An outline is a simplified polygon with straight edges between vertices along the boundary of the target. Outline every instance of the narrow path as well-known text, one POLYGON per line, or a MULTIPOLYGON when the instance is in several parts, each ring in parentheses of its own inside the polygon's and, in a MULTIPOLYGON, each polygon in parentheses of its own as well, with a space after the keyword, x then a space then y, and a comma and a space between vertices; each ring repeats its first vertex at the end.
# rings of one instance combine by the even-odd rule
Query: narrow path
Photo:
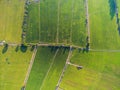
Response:
POLYGON ((48 74, 50 71, 53 65, 57 54, 59 50, 58 48, 57 50, 52 60, 53 60, 46 74, 42 84, 40 88, 40 90, 42 90, 42 88, 48 75, 48 74))
POLYGON ((60 13, 60 0, 58 0, 58 19, 57 26, 57 30, 56 41, 58 44, 59 40, 59 19, 60 15, 59 17, 60 13))
POLYGON ((54 90, 58 90, 63 77, 68 65, 67 62, 69 62, 72 55, 72 47, 70 47, 69 53, 64 67, 61 74, 57 84, 56 87, 56 89, 54 90))
MULTIPOLYGON (((21 46, 21 44, 13 43, 7 43, 9 47, 10 46, 21 46)), ((1 41, 0 46, 4 46, 4 42, 3 44, 1 41)))
POLYGON ((99 50, 95 49, 90 49, 90 51, 99 52, 120 52, 120 50, 107 50, 103 49, 99 50))
POLYGON ((88 4, 88 0, 85 0, 85 4, 86 12, 86 19, 87 29, 88 33, 87 31, 88 35, 88 43, 90 43, 90 32, 89 21, 89 17, 88 4))
POLYGON ((67 64, 72 66, 79 67, 83 67, 81 66, 76 64, 70 63, 72 62, 67 62, 67 64))
POLYGON ((24 82, 24 88, 26 86, 30 73, 34 62, 37 51, 37 48, 35 47, 31 60, 29 66, 26 76, 24 82))

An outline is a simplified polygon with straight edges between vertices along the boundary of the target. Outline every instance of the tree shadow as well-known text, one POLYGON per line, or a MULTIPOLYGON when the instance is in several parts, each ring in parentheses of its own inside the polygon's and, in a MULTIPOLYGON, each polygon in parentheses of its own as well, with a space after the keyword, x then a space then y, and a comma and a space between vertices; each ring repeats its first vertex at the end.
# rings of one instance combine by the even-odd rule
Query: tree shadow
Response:
POLYGON ((8 49, 8 44, 5 44, 3 50, 2 49, 2 54, 6 53, 8 49))
POLYGON ((52 53, 56 52, 56 50, 60 47, 56 46, 47 46, 50 48, 51 52, 54 52, 52 53))
POLYGON ((22 44, 20 48, 20 49, 22 52, 26 52, 28 47, 22 44))
POLYGON ((120 36, 120 25, 118 25, 118 30, 120 36))
POLYGON ((114 0, 109 0, 108 3, 109 1, 110 11, 111 19, 113 19, 113 16, 114 18, 116 11, 116 6, 117 8, 116 3, 116 1, 114 0))
POLYGON ((18 45, 15 49, 16 53, 17 52, 19 51, 19 47, 18 45))
POLYGON ((33 51, 35 49, 35 45, 32 45, 30 51, 33 51))

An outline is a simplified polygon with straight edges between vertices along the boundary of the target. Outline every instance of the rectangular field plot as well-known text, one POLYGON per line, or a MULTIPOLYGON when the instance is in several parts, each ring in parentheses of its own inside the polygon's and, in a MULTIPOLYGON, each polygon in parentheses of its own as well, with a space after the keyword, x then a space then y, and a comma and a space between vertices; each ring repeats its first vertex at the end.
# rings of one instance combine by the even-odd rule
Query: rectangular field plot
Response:
POLYGON ((41 1, 40 4, 40 20, 41 18, 40 23, 40 28, 41 26, 40 35, 40 42, 48 42, 55 43, 56 41, 57 30, 57 26, 58 14, 57 15, 58 11, 58 7, 57 9, 58 5, 58 0, 44 0, 46 1, 41 1))
POLYGON ((73 9, 72 24, 72 32, 71 30, 72 36, 71 35, 72 41, 72 43, 76 45, 78 45, 84 47, 86 44, 86 40, 87 34, 85 33, 87 33, 86 29, 87 31, 86 24, 86 15, 85 4, 85 0, 73 0, 73 8, 71 9, 73 9))
POLYGON ((0 47, 0 90, 21 90, 26 74, 30 61, 32 55, 32 51, 31 53, 30 48, 27 48, 26 53, 24 50, 24 52, 20 50, 20 46, 19 48, 17 47, 10 47, 6 48, 4 47, 0 47))
POLYGON ((56 51, 55 48, 41 47, 37 49, 39 50, 38 51, 36 56, 35 61, 32 68, 29 79, 28 80, 27 87, 26 85, 26 90, 34 90, 32 89, 37 90, 54 90, 57 84, 57 82, 59 78, 61 73, 67 57, 68 53, 68 51, 64 52, 64 50, 63 49, 59 49, 59 51, 56 51))
POLYGON ((78 53, 78 51, 76 51, 73 53, 73 57, 71 58, 71 62, 78 65, 83 66, 83 69, 78 70, 75 66, 69 66, 66 71, 61 83, 60 88, 64 90, 119 90, 120 88, 120 70, 119 72, 120 66, 120 61, 119 52, 96 52, 82 53, 78 53))
POLYGON ((29 14, 28 15, 27 22, 28 26, 27 24, 26 37, 26 41, 28 42, 35 43, 39 42, 39 38, 40 28, 39 29, 40 19, 39 10, 40 6, 39 8, 39 3, 32 3, 29 5, 28 12, 29 14))
POLYGON ((28 27, 26 37, 26 42, 45 43, 55 43, 70 44, 82 46, 85 46, 86 42, 86 31, 85 20, 86 22, 85 16, 86 18, 85 11, 85 4, 83 0, 75 0, 77 1, 71 0, 42 0, 39 2, 31 2, 30 6, 29 4, 28 7, 28 21, 27 25, 28 27))
POLYGON ((6 42, 19 43, 21 42, 22 26, 23 17, 24 13, 24 6, 25 0, 0 0, 0 41, 1 41, 5 40, 6 42))
POLYGON ((48 74, 44 80, 44 81, 41 87, 41 90, 55 90, 57 84, 61 74, 66 61, 68 55, 68 51, 64 52, 64 49, 60 49, 57 54, 53 64, 48 74))
POLYGON ((59 35, 58 34, 59 38, 58 36, 59 39, 59 42, 62 43, 66 43, 66 44, 70 43, 70 39, 71 35, 70 37, 71 26, 72 14, 72 0, 60 0, 59 5, 60 3, 59 8, 60 8, 59 11, 59 23, 58 21, 59 25, 58 29, 59 27, 59 33, 58 31, 59 35))
POLYGON ((90 23, 91 39, 90 37, 91 41, 91 48, 96 49, 120 49, 120 37, 118 29, 118 26, 116 20, 116 16, 115 9, 113 4, 113 0, 90 0, 89 2, 88 0, 89 10, 90 23), (105 7, 100 7, 103 6, 105 7))

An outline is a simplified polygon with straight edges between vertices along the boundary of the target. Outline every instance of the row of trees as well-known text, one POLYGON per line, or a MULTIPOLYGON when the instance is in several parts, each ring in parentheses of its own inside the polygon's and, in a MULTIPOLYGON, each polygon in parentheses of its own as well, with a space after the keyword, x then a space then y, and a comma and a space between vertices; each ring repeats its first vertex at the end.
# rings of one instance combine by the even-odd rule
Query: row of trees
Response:
POLYGON ((26 36, 27 26, 28 14, 28 5, 30 4, 29 0, 26 0, 26 2, 24 8, 25 9, 23 22, 22 27, 22 43, 25 44, 26 36))

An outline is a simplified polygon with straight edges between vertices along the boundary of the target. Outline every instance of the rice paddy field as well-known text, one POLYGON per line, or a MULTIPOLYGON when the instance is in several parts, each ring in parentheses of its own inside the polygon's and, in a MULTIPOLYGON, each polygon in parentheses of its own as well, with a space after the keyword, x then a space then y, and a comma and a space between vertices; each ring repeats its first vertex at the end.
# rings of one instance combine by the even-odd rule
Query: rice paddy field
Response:
POLYGON ((0 47, 0 90, 20 90, 23 85, 24 80, 26 75, 29 64, 32 54, 32 52, 31 52, 29 47, 26 52, 22 52, 20 48, 20 46, 17 50, 16 47, 11 47, 9 46, 6 50, 4 47, 0 47))
POLYGON ((5 41, 11 43, 21 43, 22 25, 22 24, 24 13, 24 6, 25 0, 0 0, 0 41, 5 41))
POLYGON ((29 4, 28 7, 28 16, 27 27, 28 27, 26 35, 26 42, 39 43, 58 43, 69 44, 81 46, 85 46, 86 44, 86 39, 87 35, 86 24, 85 20, 86 20, 85 2, 82 0, 75 0, 77 1, 71 0, 50 0, 43 0, 38 3, 39 2, 31 2, 30 6, 29 4))
POLYGON ((56 86, 60 76, 66 60, 68 53, 67 49, 65 52, 64 49, 61 49, 57 50, 54 48, 55 49, 46 47, 40 47, 39 49, 38 47, 38 52, 37 52, 33 66, 29 77, 28 82, 26 86, 26 90, 55 90, 56 86))

